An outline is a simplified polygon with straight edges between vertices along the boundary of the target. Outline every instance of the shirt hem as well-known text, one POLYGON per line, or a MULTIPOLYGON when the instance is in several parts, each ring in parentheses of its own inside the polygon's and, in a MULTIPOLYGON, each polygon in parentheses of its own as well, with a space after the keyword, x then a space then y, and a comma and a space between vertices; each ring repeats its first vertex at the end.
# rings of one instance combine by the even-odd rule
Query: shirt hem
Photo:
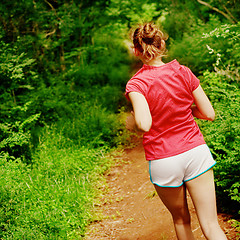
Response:
POLYGON ((203 142, 189 146, 176 152, 172 153, 165 154, 163 155, 159 155, 152 157, 147 157, 146 155, 146 160, 149 161, 151 161, 161 159, 170 157, 175 156, 179 154, 181 154, 192 149, 201 145, 207 144, 206 143, 204 140, 203 142))

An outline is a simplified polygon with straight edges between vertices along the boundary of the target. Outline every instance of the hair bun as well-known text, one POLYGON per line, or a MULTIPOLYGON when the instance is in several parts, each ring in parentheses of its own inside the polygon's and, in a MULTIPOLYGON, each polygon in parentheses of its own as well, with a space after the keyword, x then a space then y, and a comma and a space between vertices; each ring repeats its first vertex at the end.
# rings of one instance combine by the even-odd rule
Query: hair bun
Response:
POLYGON ((151 23, 146 23, 148 24, 145 24, 142 30, 142 39, 144 43, 145 41, 145 43, 150 45, 153 44, 154 40, 154 38, 157 32, 158 32, 156 28, 153 27, 151 23))
POLYGON ((153 38, 145 37, 142 38, 143 42, 145 42, 145 43, 150 45, 153 44, 154 40, 153 38))
POLYGON ((166 49, 165 46, 165 41, 167 38, 161 30, 154 24, 150 22, 143 25, 139 25, 139 27, 135 29, 134 33, 133 34, 133 40, 134 48, 138 50, 142 55, 146 61, 149 61, 156 57, 160 57, 164 56, 164 53, 166 49))

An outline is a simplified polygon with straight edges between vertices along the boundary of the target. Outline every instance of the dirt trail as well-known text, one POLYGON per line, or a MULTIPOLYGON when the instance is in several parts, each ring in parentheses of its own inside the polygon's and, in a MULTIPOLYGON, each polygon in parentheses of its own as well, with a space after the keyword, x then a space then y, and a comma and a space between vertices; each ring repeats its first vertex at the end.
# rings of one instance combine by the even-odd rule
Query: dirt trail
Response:
MULTIPOLYGON (((149 180, 148 169, 148 164, 144 156, 144 151, 140 141, 132 150, 125 150, 120 157, 123 161, 112 168, 106 178, 109 189, 102 198, 102 204, 98 207, 97 211, 102 213, 105 217, 91 225, 85 238, 87 240, 110 240, 114 239, 119 240, 169 240, 176 239, 171 217, 167 210, 155 193, 154 188, 149 180)), ((196 240, 205 239, 200 229, 193 205, 190 198, 188 198, 192 220, 192 227, 196 240)), ((227 216, 219 213, 219 221, 222 227, 228 236, 228 239, 238 239, 234 230, 227 221, 227 216)))

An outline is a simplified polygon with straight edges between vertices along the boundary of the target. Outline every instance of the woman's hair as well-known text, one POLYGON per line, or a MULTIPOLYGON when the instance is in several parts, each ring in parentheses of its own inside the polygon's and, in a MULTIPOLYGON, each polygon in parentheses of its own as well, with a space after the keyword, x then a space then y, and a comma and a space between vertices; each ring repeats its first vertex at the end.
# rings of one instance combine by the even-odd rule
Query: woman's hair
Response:
POLYGON ((148 23, 141 25, 134 31, 133 36, 133 40, 134 48, 138 50, 142 55, 145 59, 146 61, 150 61, 156 57, 161 57, 165 55, 166 48, 165 47, 165 41, 167 37, 157 26, 152 23, 148 23))

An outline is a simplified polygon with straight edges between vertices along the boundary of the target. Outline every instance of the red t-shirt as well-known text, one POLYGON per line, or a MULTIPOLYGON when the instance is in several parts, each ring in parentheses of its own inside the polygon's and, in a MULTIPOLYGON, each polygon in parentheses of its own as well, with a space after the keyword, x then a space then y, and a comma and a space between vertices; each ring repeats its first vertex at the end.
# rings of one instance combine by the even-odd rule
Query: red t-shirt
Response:
POLYGON ((143 140, 143 144, 147 161, 148 160, 154 160, 173 156, 184 152, 205 143, 205 142, 198 126, 196 123, 192 114, 191 107, 194 101, 192 93, 199 85, 199 81, 189 68, 178 63, 177 59, 158 67, 154 66, 144 65, 128 82, 126 86, 126 96, 129 100, 128 93, 131 92, 138 92, 144 95, 148 103, 152 118, 152 126, 149 132, 144 133, 143 140))

